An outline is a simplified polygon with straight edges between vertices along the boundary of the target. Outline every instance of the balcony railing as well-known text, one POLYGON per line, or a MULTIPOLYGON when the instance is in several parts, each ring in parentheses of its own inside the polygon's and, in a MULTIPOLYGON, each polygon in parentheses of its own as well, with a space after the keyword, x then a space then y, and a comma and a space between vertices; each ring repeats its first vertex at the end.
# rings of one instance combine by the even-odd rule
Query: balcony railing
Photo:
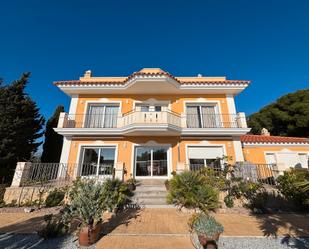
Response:
POLYGON ((134 125, 150 126, 157 125, 169 125, 180 128, 188 128, 192 129, 201 128, 247 128, 246 120, 244 113, 232 114, 204 114, 200 115, 194 114, 181 115, 171 111, 150 112, 136 111, 135 110, 121 115, 117 114, 107 114, 103 115, 87 114, 71 114, 61 113, 59 119, 58 128, 119 128, 128 127, 134 125))
POLYGON ((224 164, 220 167, 213 167, 207 166, 200 164, 190 164, 186 165, 186 168, 191 171, 198 171, 207 168, 213 170, 214 174, 218 176, 223 174, 227 172, 231 172, 234 177, 242 179, 253 182, 266 184, 271 185, 276 185, 276 178, 279 176, 280 172, 277 168, 275 164, 254 164, 245 162, 244 164, 237 163, 231 166, 224 164), (228 167, 230 167, 228 171, 228 167))
POLYGON ((16 187, 23 186, 61 186, 68 185, 78 176, 82 178, 89 179, 102 180, 115 177, 122 180, 124 167, 123 163, 99 164, 101 165, 86 163, 40 163, 22 162, 18 162, 12 183, 12 186, 16 187))

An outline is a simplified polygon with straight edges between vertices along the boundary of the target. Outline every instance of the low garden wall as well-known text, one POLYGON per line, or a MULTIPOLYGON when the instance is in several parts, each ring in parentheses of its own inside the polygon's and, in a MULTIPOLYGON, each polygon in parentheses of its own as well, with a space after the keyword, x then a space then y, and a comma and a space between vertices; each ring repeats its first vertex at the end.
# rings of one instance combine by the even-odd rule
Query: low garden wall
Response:
POLYGON ((55 188, 56 187, 50 186, 46 186, 42 188, 41 186, 30 186, 26 187, 7 187, 4 195, 3 199, 6 204, 14 203, 18 205, 20 205, 27 202, 32 202, 39 199, 41 194, 42 201, 43 200, 45 200, 47 196, 49 191, 55 188))

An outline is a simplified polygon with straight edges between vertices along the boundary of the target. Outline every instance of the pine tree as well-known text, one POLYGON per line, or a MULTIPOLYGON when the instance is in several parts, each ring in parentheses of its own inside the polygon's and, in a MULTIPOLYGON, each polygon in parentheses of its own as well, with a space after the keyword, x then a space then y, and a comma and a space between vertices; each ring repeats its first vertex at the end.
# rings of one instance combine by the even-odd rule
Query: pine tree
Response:
POLYGON ((262 108, 259 112, 255 113, 248 117, 248 126, 252 128, 251 133, 256 134, 260 134, 262 128, 266 128, 272 135, 287 136, 305 137, 309 137, 309 87, 308 89, 300 90, 280 97, 277 101, 262 108))
POLYGON ((20 79, 13 82, 9 85, 2 85, 0 81, 0 174, 1 178, 8 182, 12 178, 16 165, 17 161, 26 161, 30 159, 32 154, 36 152, 41 143, 37 141, 43 134, 42 129, 45 122, 43 116, 39 114, 39 109, 36 104, 24 91, 31 73, 24 73, 20 79))
POLYGON ((48 121, 46 126, 45 137, 45 141, 43 147, 43 151, 41 159, 41 162, 59 162, 61 154, 62 147, 63 141, 63 137, 55 132, 53 128, 57 127, 58 122, 60 113, 65 111, 63 106, 58 106, 55 110, 53 115, 52 116, 48 121))

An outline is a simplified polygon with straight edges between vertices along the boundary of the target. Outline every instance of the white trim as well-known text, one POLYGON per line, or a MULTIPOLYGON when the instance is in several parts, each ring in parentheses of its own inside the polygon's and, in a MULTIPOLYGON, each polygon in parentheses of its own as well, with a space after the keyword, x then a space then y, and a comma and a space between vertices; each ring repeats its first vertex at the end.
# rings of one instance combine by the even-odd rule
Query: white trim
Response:
POLYGON ((236 139, 233 139, 233 143, 235 156, 235 162, 243 162, 244 160, 244 158, 242 146, 240 139, 238 137, 237 141, 236 139))
POLYGON ((77 93, 76 95, 72 95, 71 98, 71 100, 69 110, 69 114, 75 114, 77 109, 78 99, 79 95, 77 93))
POLYGON ((221 115, 222 114, 221 109, 221 102, 218 100, 208 100, 204 98, 199 98, 195 100, 187 100, 183 101, 184 105, 184 110, 183 114, 186 115, 187 111, 186 113, 187 108, 186 108, 189 103, 189 105, 191 104, 195 105, 202 104, 200 105, 206 104, 210 104, 215 106, 215 114, 221 115))
MULTIPOLYGON (((53 128, 57 133, 64 136, 80 135, 105 135, 116 136, 114 135, 123 136, 134 136, 136 135, 141 136, 150 135, 149 132, 154 136, 191 136, 230 136, 237 136, 244 135, 251 130, 247 128, 199 128, 195 129, 191 128, 182 129, 178 127, 170 125, 155 125, 151 126, 141 125, 136 124, 136 125, 127 126, 123 128, 53 128)), ((304 145, 304 147, 308 147, 308 145, 304 145)))
POLYGON ((157 142, 151 140, 146 143, 140 144, 132 143, 131 160, 131 170, 130 174, 133 175, 131 176, 137 179, 168 179, 171 177, 172 163, 172 145, 170 144, 157 143, 157 142), (135 153, 136 147, 163 147, 167 148, 167 176, 144 176, 146 177, 140 176, 135 176, 135 153))
POLYGON ((63 137, 63 142, 61 154, 60 161, 60 163, 64 163, 67 164, 68 162, 70 152, 71 144, 71 138, 69 137, 63 137))
POLYGON ((226 94, 226 99, 229 112, 229 114, 236 114, 236 110, 234 96, 231 94, 226 94))
POLYGON ((118 143, 106 143, 103 141, 101 141, 97 143, 96 144, 95 141, 92 143, 80 143, 79 142, 77 155, 76 159, 76 163, 77 167, 75 167, 73 176, 75 179, 78 175, 80 171, 80 169, 79 168, 82 162, 81 160, 82 160, 81 154, 82 148, 88 147, 86 148, 103 147, 115 147, 115 157, 114 168, 118 160, 118 143))
POLYGON ((123 114, 122 113, 122 101, 120 100, 110 100, 106 98, 102 98, 98 100, 86 100, 85 102, 84 109, 84 113, 82 113, 86 115, 88 113, 88 109, 90 104, 119 104, 118 116, 119 115, 123 114))
MULTIPOLYGON (((148 84, 156 82, 165 82, 173 86, 170 88, 168 93, 172 93, 176 94, 187 93, 227 93, 237 94, 246 88, 250 84, 245 82, 235 82, 231 83, 225 82, 205 82, 197 83, 199 82, 189 83, 180 83, 169 77, 160 75, 139 75, 132 78, 124 84, 114 83, 99 82, 85 83, 84 85, 82 81, 76 82, 59 82, 56 86, 69 95, 80 93, 92 93, 119 94, 119 90, 125 91, 131 94, 140 93, 138 94, 147 93, 160 93, 161 88, 156 88, 154 92, 146 87, 144 88, 143 92, 139 90, 129 88, 137 82, 143 82, 144 84, 148 84)), ((167 92, 163 92, 163 93, 167 94, 167 92)))
POLYGON ((245 148, 246 147, 267 147, 271 146, 270 147, 274 146, 276 147, 280 146, 285 147, 287 146, 292 147, 309 147, 309 143, 252 143, 242 142, 245 148))

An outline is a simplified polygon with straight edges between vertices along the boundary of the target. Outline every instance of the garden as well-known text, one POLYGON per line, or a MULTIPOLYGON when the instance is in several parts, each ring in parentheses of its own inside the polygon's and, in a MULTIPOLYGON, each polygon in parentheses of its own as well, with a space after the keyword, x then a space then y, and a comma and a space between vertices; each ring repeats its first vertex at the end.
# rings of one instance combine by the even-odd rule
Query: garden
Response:
POLYGON ((184 209, 193 213, 188 223, 191 235, 191 240, 195 248, 215 248, 220 236, 224 231, 223 227, 212 215, 219 210, 225 210, 225 212, 232 212, 233 208, 245 212, 249 212, 254 215, 263 214, 270 214, 286 212, 305 212, 309 210, 309 171, 292 169, 279 176, 276 180, 276 187, 270 187, 260 182, 253 182, 234 176, 234 168, 227 166, 224 171, 220 172, 208 168, 204 168, 197 171, 186 171, 178 175, 174 174, 172 179, 167 182, 168 194, 167 198, 168 203, 176 205, 180 210, 184 209))

